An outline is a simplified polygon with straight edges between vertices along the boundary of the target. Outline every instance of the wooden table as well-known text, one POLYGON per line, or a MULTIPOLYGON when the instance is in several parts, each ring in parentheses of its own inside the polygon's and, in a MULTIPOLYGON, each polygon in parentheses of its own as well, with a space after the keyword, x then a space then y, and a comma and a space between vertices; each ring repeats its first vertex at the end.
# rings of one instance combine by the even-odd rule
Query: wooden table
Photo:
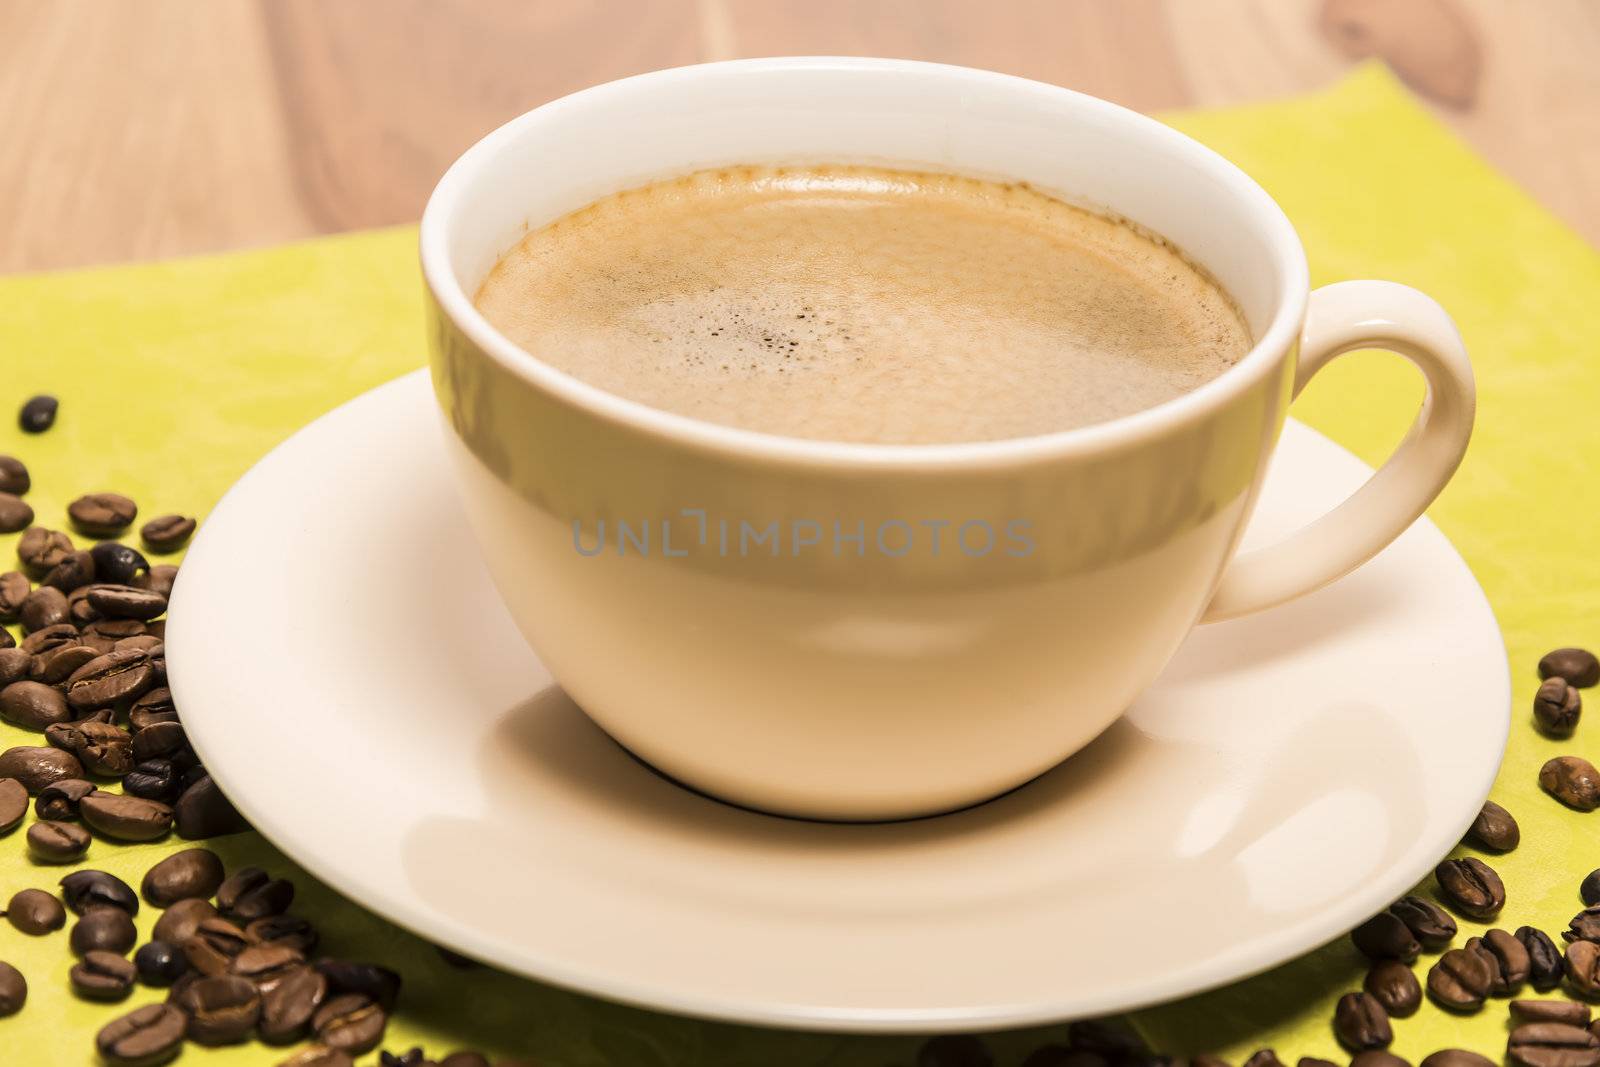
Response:
POLYGON ((214 251, 417 219, 431 185, 459 150, 514 114, 588 84, 659 67, 730 57, 796 53, 897 55, 987 67, 1068 85, 1145 111, 1277 97, 1325 85, 1361 56, 1380 54, 1468 141, 1591 240, 1600 244, 1600 2, 1593 0, 947 0, 121 0, 0 0, 0 272, 26 271, 214 251))

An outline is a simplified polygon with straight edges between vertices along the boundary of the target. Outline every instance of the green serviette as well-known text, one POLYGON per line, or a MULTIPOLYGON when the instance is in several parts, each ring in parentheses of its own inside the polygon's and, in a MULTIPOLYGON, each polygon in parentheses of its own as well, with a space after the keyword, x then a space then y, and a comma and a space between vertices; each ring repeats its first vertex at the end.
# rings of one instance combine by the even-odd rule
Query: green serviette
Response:
MULTIPOLYGON (((1596 821, 1562 810, 1536 789, 1537 766, 1560 751, 1595 756, 1585 728, 1568 744, 1546 741, 1525 724, 1538 655, 1558 643, 1600 643, 1594 580, 1600 544, 1586 501, 1600 449, 1600 256, 1455 140, 1376 65, 1325 92, 1292 101, 1173 116, 1171 122, 1237 161, 1279 199, 1307 242, 1315 284, 1367 276, 1407 282, 1432 294, 1456 315, 1480 376, 1479 430, 1462 471, 1432 512, 1483 581, 1503 626, 1518 686, 1510 753, 1495 796, 1521 819, 1524 844, 1496 863, 1509 887, 1503 925, 1537 924, 1556 934, 1578 908, 1577 881, 1600 861, 1596 821)), ((7 413, 35 390, 62 397, 60 422, 43 438, 22 436, 8 413, 0 424, 0 450, 24 457, 37 485, 28 498, 45 525, 64 526, 64 504, 80 492, 115 488, 137 498, 146 517, 173 510, 200 516, 270 447, 328 408, 425 361, 414 229, 407 227, 227 256, 0 280, 0 409, 7 413)), ((482 970, 456 971, 424 943, 322 887, 254 833, 211 842, 230 864, 256 863, 295 880, 302 891, 295 908, 323 927, 326 952, 381 961, 406 973, 408 986, 385 1047, 425 1046, 432 1055, 471 1045, 560 1067, 911 1064, 917 1040, 791 1034, 656 1015, 482 970)), ((1343 940, 1257 978, 1137 1015, 1137 1024, 1162 1049, 1233 1056, 1272 1044, 1284 1058, 1339 1055, 1328 1024, 1338 994, 1358 987, 1363 963, 1343 940)), ((122 1008, 83 1003, 68 993, 65 935, 30 940, 0 923, 0 956, 25 971, 33 991, 23 1014, 0 1022, 0 1065, 88 1067, 94 1031, 120 1011, 157 997, 142 989, 122 1008)), ((1294 413, 1373 462, 1381 462, 1412 417, 1421 385, 1396 357, 1375 355, 1342 360, 1312 385, 1294 413)), ((1397 1022, 1395 1051, 1412 1059, 1450 1043, 1498 1056, 1505 1039, 1503 1003, 1464 1020, 1425 1006, 1416 1018, 1397 1022)), ((18 831, 0 843, 0 899, 27 885, 51 886, 65 871, 31 864, 18 831)), ((87 862, 135 882, 152 861, 185 845, 177 841, 121 848, 97 841, 87 862)), ((286 1053, 255 1044, 217 1051, 191 1047, 180 1061, 275 1065, 286 1053)), ((1059 1032, 1059 1028, 993 1036, 1002 1066, 1059 1032)), ((0 748, 39 738, 0 724, 0 748)), ((1171 923, 1177 938, 1188 915, 1175 885, 1171 923)), ((0 537, 0 559, 10 558, 15 537, 0 537)), ((1061 945, 1063 969, 1075 966, 1070 944, 1061 945)))

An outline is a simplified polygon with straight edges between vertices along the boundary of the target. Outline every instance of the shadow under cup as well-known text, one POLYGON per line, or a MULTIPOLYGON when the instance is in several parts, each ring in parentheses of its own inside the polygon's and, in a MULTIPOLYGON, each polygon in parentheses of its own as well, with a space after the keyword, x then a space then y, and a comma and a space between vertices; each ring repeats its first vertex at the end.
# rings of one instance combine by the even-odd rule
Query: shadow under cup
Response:
POLYGON ((669 775, 738 804, 790 815, 853 820, 911 817, 968 806, 1034 778, 1105 730, 1157 674, 1199 617, 1238 538, 1285 416, 1307 286, 1303 254, 1287 220, 1261 189, 1219 156, 1152 120, 1068 90, 986 72, 891 60, 780 58, 681 68, 599 86, 527 113, 472 147, 441 181, 423 217, 422 256, 429 292, 433 378, 467 511, 495 582, 522 631, 573 699, 620 743, 669 775), (615 191, 706 167, 790 162, 864 163, 1024 181, 1066 200, 1124 216, 1164 236, 1209 271, 1238 302, 1258 345, 1218 379, 1161 406, 1097 426, 1029 439, 952 445, 857 445, 788 439, 690 420, 600 392, 518 350, 479 317, 469 297, 499 257, 532 229, 615 191))

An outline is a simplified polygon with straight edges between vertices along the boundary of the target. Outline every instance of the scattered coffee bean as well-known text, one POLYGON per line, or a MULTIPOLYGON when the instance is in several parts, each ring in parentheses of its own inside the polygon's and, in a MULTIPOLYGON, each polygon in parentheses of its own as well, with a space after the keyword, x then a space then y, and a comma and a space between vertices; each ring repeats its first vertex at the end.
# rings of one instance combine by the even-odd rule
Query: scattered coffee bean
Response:
POLYGON ((1496 966, 1491 991, 1499 995, 1507 995, 1516 991, 1529 979, 1531 968, 1531 957, 1525 946, 1511 933, 1502 929, 1491 929, 1484 934, 1482 939, 1483 947, 1493 956, 1496 966))
POLYGON ((359 993, 346 993, 328 999, 314 1014, 312 1024, 317 1040, 328 1047, 342 1050, 353 1056, 363 1055, 375 1048, 381 1042, 387 1023, 386 1013, 373 998, 359 993))
POLYGON ((126 911, 112 907, 96 907, 87 912, 73 924, 69 934, 69 944, 73 952, 80 956, 95 950, 126 954, 136 944, 137 934, 133 921, 126 911))
POLYGON ((130 728, 136 733, 155 725, 166 722, 179 722, 179 717, 170 690, 164 686, 149 690, 132 703, 129 708, 130 728))
POLYGON ((1507 1045, 1507 1062, 1513 1067, 1600 1067, 1600 1040, 1583 1028, 1560 1023, 1542 1022, 1522 1025, 1511 1032, 1507 1045))
POLYGON ((1420 1006, 1422 994, 1419 982, 1410 967, 1400 960, 1378 960, 1368 971, 1363 984, 1364 990, 1380 1003, 1391 1017, 1404 1018, 1411 1016, 1420 1006))
POLYGON ((13 682, 0 691, 0 718, 22 728, 41 731, 54 724, 68 722, 74 717, 74 713, 59 690, 41 682, 28 680, 13 682))
POLYGON ((32 586, 27 576, 18 571, 0 572, 0 624, 19 621, 21 607, 32 591, 32 586))
POLYGON ((49 430, 54 424, 59 406, 59 400, 52 395, 40 394, 32 397, 25 402, 19 411, 18 424, 25 433, 38 434, 49 430))
POLYGON ((308 956, 318 946, 319 934, 315 927, 305 919, 286 915, 275 915, 252 921, 245 928, 248 935, 261 944, 279 944, 293 949, 308 956))
POLYGON ((25 631, 30 634, 69 622, 69 613, 66 595, 54 587, 42 586, 30 592, 19 610, 19 618, 25 631))
POLYGON ((181 1050, 188 1020, 182 1011, 169 1004, 158 1003, 143 1006, 109 1023, 97 1033, 96 1048, 101 1057, 114 1067, 156 1067, 173 1059, 181 1050))
POLYGON ((1538 670, 1540 678, 1562 677, 1571 685, 1580 688, 1588 688, 1600 683, 1600 659, 1593 653, 1581 648, 1561 648, 1548 653, 1539 661, 1538 670))
MULTIPOLYGON (((56 589, 65 595, 73 592, 94 582, 96 575, 95 565, 91 553, 79 550, 70 554, 46 574, 42 581, 43 586, 56 589)), ((67 620, 71 622, 70 598, 68 602, 67 620)))
POLYGON ((222 914, 236 921, 247 923, 258 919, 281 914, 287 910, 294 898, 294 886, 287 881, 273 878, 260 868, 246 867, 226 879, 216 891, 217 905, 222 914))
POLYGON ((164 554, 175 551, 187 541, 197 526, 195 519, 176 514, 168 514, 150 520, 141 528, 141 537, 144 543, 151 551, 164 554))
POLYGON ((82 643, 75 627, 69 623, 62 623, 29 633, 20 646, 26 651, 37 657, 60 647, 82 643))
POLYGON ((1401 960, 1408 963, 1416 961, 1420 952, 1420 944, 1407 925, 1397 916, 1387 911, 1376 915, 1351 932, 1351 939, 1358 951, 1371 960, 1401 960))
POLYGON ((34 658, 28 650, 16 647, 0 647, 0 688, 29 677, 31 673, 34 658))
POLYGON ((1568 755, 1554 758, 1545 763, 1539 773, 1539 785, 1550 795, 1570 808, 1584 812, 1593 811, 1600 803, 1600 772, 1587 760, 1581 757, 1568 755))
POLYGON ((82 915, 98 907, 118 908, 131 916, 136 916, 140 908, 138 897, 125 881, 107 872, 96 870, 80 870, 61 878, 62 895, 67 908, 75 914, 82 915))
POLYGON ((286 945, 278 944, 266 945, 256 944, 248 947, 230 961, 228 973, 251 980, 264 995, 290 974, 306 967, 305 958, 300 952, 286 945))
POLYGON ((37 861, 47 863, 65 863, 76 862, 88 851, 92 839, 88 832, 76 824, 48 821, 38 821, 29 827, 26 834, 26 840, 30 855, 37 861))
POLYGON ((208 919, 218 918, 215 908, 208 900, 191 898, 181 900, 168 907, 153 928, 152 935, 155 939, 168 942, 181 948, 196 934, 201 923, 208 919))
POLYGON ((339 1050, 314 1045, 292 1055, 277 1067, 354 1067, 354 1062, 348 1054, 339 1050))
POLYGON ((70 503, 67 509, 68 514, 78 532, 91 537, 102 538, 116 537, 132 523, 137 514, 137 506, 133 500, 120 494, 109 492, 99 492, 81 496, 70 503))
POLYGON ((19 746, 0 752, 0 777, 17 779, 32 794, 36 794, 47 786, 56 782, 83 777, 83 766, 71 753, 49 747, 19 746))
MULTIPOLYGON (((122 777, 133 767, 132 738, 127 732, 116 726, 93 719, 85 719, 74 722, 53 724, 46 729, 46 739, 52 746, 71 753, 78 759, 88 774, 104 777, 122 777)), ((96 792, 79 800, 79 816, 88 822, 82 811, 90 797, 107 795, 96 792)))
POLYGON ((1578 690, 1561 677, 1551 677, 1542 683, 1536 692, 1533 704, 1533 712, 1537 725, 1546 735, 1557 738, 1565 738, 1572 735, 1581 719, 1582 701, 1578 690))
POLYGON ((26 814, 28 803, 28 792, 21 781, 10 778, 0 778, 0 834, 5 834, 15 829, 22 821, 26 814))
POLYGON ((1353 1052, 1385 1048, 1392 1042, 1393 1036, 1387 1013, 1377 999, 1365 993, 1349 993, 1341 997, 1337 1004, 1334 1019, 1334 1030, 1341 1044, 1353 1052))
POLYGON ((380 1052, 378 1067, 438 1067, 431 1061, 426 1060, 423 1051, 420 1047, 414 1047, 402 1053, 395 1053, 385 1050, 380 1052))
POLYGON ((1244 1061, 1243 1067, 1285 1067, 1272 1048, 1264 1048, 1256 1051, 1244 1061))
MULTIPOLYGON (((67 594, 69 621, 81 630, 100 620, 102 615, 88 601, 89 586, 81 586, 67 594)), ((109 649, 100 648, 98 642, 94 643, 84 642, 101 653, 109 649)))
POLYGON ((191 936, 180 945, 193 968, 202 975, 211 976, 225 974, 232 960, 253 943, 248 934, 236 925, 220 917, 201 919, 191 936))
POLYGON ((1592 1012, 1588 1005, 1571 1001, 1559 1000, 1515 1000, 1510 1006, 1513 1025, 1540 1022, 1554 1022, 1577 1026, 1588 1026, 1592 1012))
MULTIPOLYGON (((449 1054, 439 1063, 439 1067, 491 1067, 489 1060, 483 1054, 473 1051, 461 1051, 449 1054)), ((1197 1064, 1195 1058, 1190 1058, 1191 1067, 1204 1067, 1197 1064)), ((1077 1062, 1063 1060, 1062 1063, 1077 1062)), ((1227 1067, 1224 1063, 1220 1067, 1227 1067)))
POLYGON ((1466 837, 1469 842, 1485 850, 1498 853, 1508 852, 1516 848, 1520 841, 1520 830, 1518 824, 1506 809, 1492 801, 1487 801, 1468 830, 1466 837))
POLYGON ((25 573, 36 580, 41 578, 73 551, 74 547, 69 537, 64 533, 33 525, 23 533, 17 545, 17 554, 25 573))
POLYGON ((299 1040, 309 1031, 313 1017, 327 999, 328 985, 325 976, 310 967, 301 965, 281 976, 270 988, 263 991, 262 1010, 259 1026, 260 1038, 268 1043, 283 1044, 299 1040))
POLYGON ((123 779, 123 790, 126 794, 170 804, 176 800, 181 786, 173 761, 166 759, 156 759, 138 763, 123 779))
POLYGON ((0 626, 0 650, 12 649, 16 647, 16 642, 10 631, 0 626))
POLYGON ((69 980, 75 992, 88 999, 107 1001, 121 1000, 131 992, 137 976, 135 965, 120 954, 92 949, 85 953, 82 959, 69 971, 69 980))
POLYGON ((133 740, 133 756, 139 762, 155 759, 173 759, 188 747, 186 732, 180 723, 174 721, 151 724, 140 730, 133 740))
POLYGON ((1567 946, 1564 959, 1564 967, 1567 980, 1576 994, 1590 1000, 1600 999, 1600 944, 1587 941, 1576 941, 1567 946))
POLYGON ((169 987, 191 969, 187 958, 177 946, 163 940, 152 940, 139 947, 133 961, 142 982, 153 987, 169 987))
POLYGON ((84 711, 132 701, 157 684, 149 653, 139 650, 111 651, 98 657, 74 672, 67 682, 66 697, 72 707, 84 711))
POLYGON ((1579 940, 1600 941, 1600 906, 1586 908, 1571 919, 1567 930, 1563 932, 1564 939, 1569 942, 1579 940))
POLYGON ((137 574, 148 571, 150 565, 143 555, 136 550, 119 542, 107 541, 96 545, 90 551, 95 579, 102 582, 118 584, 129 584, 137 574))
POLYGON ((19 891, 12 896, 3 914, 15 929, 28 936, 40 936, 62 929, 65 924, 66 911, 61 902, 52 894, 38 888, 27 888, 19 891))
POLYGON ((1493 977, 1490 964, 1480 954, 1462 949, 1452 949, 1445 952, 1428 972, 1425 986, 1429 995, 1440 1006, 1453 1011, 1475 1011, 1481 1007, 1491 988, 1493 977))
POLYGON ((33 523, 34 515, 32 507, 17 496, 0 490, 0 535, 18 532, 27 528, 33 523))
POLYGON ((84 628, 81 639, 99 650, 102 654, 112 651, 116 643, 122 639, 147 633, 149 624, 137 619, 118 619, 100 618, 89 624, 84 628))
POLYGON ((1495 871, 1475 856, 1462 859, 1445 861, 1436 866, 1435 875, 1441 894, 1449 905, 1462 914, 1481 921, 1493 919, 1505 904, 1506 897, 1503 883, 1495 871))
MULTIPOLYGON (((335 958, 322 958, 313 965, 328 978, 331 992, 338 994, 359 994, 369 997, 386 1011, 393 1010, 401 988, 401 977, 397 972, 378 965, 335 958)), ((1126 1049, 1104 1045, 1097 1048, 1094 1043, 1096 1031, 1082 1030, 1074 1032, 1074 1045, 1095 1051, 1120 1051, 1126 1049), (1091 1035, 1086 1041, 1081 1034, 1091 1035)), ((1135 1035, 1132 1040, 1139 1042, 1135 1035)), ((1142 1043, 1131 1047, 1141 1047, 1142 1043)))
POLYGON ((25 495, 31 487, 31 479, 27 468, 22 461, 10 455, 0 454, 0 492, 5 492, 20 496, 25 495))
POLYGON ((35 807, 40 819, 56 821, 75 821, 78 817, 78 803, 97 788, 92 782, 84 779, 65 779, 53 783, 40 790, 35 807))
POLYGON ((140 589, 157 593, 164 597, 170 597, 178 572, 178 566, 167 564, 152 565, 149 572, 137 576, 131 584, 140 589))
MULTIPOLYGON (((32 680, 54 687, 63 682, 79 668, 96 657, 96 650, 86 645, 63 645, 41 654, 35 658, 32 668, 32 680)), ((61 702, 65 708, 64 696, 61 702)))
POLYGON ((175 804, 176 828, 180 837, 191 840, 201 840, 249 829, 249 825, 222 793, 209 776, 204 776, 187 787, 175 804))
POLYGON ((1385 1050, 1368 1050, 1357 1054, 1350 1060, 1350 1067, 1411 1067, 1408 1061, 1385 1050))
POLYGON ((145 899, 155 906, 165 908, 181 900, 191 898, 209 899, 223 882, 224 872, 222 861, 215 853, 203 848, 190 848, 170 855, 149 869, 142 881, 141 890, 145 899))
POLYGON ((167 597, 161 593, 128 585, 101 584, 91 587, 87 597, 91 605, 107 618, 122 618, 148 621, 162 614, 167 609, 167 597))
POLYGON ((26 1003, 28 988, 25 978, 14 966, 0 959, 0 1019, 17 1014, 26 1003))
POLYGON ((171 827, 174 819, 173 808, 161 802, 97 790, 83 799, 79 804, 80 816, 85 823, 98 833, 120 841, 139 842, 156 840, 166 835, 171 827))
POLYGON ((1420 1067, 1499 1067, 1496 1063, 1488 1058, 1477 1053, 1458 1049, 1446 1049, 1430 1054, 1421 1061, 1420 1067))
POLYGON ((255 1028, 261 1009, 261 998, 253 983, 245 979, 229 975, 219 975, 200 979, 187 987, 177 998, 177 1006, 190 1016, 186 1033, 189 1039, 206 1046, 218 1046, 238 1043, 248 1037, 255 1028))

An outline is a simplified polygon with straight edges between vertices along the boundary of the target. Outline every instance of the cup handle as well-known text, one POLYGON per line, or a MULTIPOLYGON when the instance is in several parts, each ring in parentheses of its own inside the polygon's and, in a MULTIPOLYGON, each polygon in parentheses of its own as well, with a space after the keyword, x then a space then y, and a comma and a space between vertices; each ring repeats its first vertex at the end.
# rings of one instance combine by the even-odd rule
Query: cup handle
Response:
POLYGON ((1297 396, 1315 374, 1339 355, 1358 349, 1383 348, 1403 356, 1422 370, 1427 392, 1414 424, 1392 456, 1360 489, 1333 510, 1278 543, 1240 555, 1227 568, 1201 621, 1217 621, 1265 609, 1312 591, 1344 575, 1374 556, 1404 531, 1436 497, 1458 467, 1468 444, 1474 420, 1475 386, 1470 363, 1455 324, 1434 300, 1407 286, 1380 281, 1349 281, 1330 285, 1311 292, 1292 392, 1297 396))

